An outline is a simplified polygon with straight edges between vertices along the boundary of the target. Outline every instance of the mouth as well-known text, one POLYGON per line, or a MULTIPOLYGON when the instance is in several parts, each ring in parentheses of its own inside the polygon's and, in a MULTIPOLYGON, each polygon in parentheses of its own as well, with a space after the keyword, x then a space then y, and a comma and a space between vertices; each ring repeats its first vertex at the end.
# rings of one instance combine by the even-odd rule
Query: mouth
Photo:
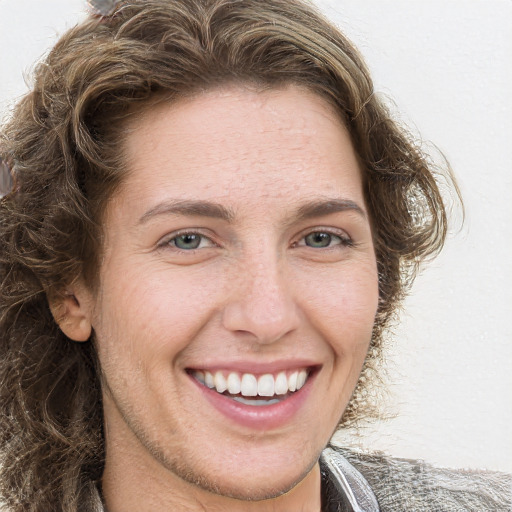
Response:
POLYGON ((305 386, 313 372, 313 368, 299 368, 291 370, 260 374, 244 373, 227 370, 218 370, 213 372, 205 370, 190 369, 186 371, 201 385, 217 393, 234 401, 248 406, 259 407, 277 404, 289 398, 294 395, 305 386))

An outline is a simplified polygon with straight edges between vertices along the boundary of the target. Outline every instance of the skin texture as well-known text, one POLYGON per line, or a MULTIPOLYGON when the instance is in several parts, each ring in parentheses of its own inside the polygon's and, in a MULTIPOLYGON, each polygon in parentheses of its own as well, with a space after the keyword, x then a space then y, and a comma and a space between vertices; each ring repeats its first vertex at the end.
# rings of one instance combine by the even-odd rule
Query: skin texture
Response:
POLYGON ((241 86, 230 86, 174 103, 156 105, 128 126, 124 150, 131 171, 108 206, 104 221, 105 239, 99 289, 93 294, 83 282, 71 289, 61 327, 73 340, 85 340, 93 329, 102 368, 107 459, 102 487, 109 512, 163 510, 320 511, 320 477, 317 459, 333 432, 351 396, 367 352, 377 307, 378 283, 370 223, 365 208, 360 171, 348 133, 327 102, 312 93, 296 87, 260 92, 241 86), (208 400, 186 370, 247 365, 265 369, 291 365, 302 366, 306 363, 317 369, 299 406, 277 423, 243 424, 226 416, 208 400), (202 234, 198 249, 177 249, 175 236, 185 233, 202 234), (207 201, 223 207, 229 218, 216 218, 209 209, 189 211, 190 202, 207 201), (311 247, 306 236, 315 232, 332 234, 327 247, 311 247), (303 216, 305 203, 320 202, 324 207, 303 216), (349 208, 333 208, 334 201, 348 201, 349 208), (172 209, 179 200, 189 208, 172 209))

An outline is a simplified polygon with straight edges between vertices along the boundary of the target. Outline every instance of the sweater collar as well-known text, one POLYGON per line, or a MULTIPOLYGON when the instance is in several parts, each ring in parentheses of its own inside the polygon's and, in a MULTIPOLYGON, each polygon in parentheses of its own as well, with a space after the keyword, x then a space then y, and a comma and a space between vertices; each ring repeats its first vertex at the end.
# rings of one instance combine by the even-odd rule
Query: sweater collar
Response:
POLYGON ((379 512, 379 506, 376 498, 370 486, 362 474, 353 467, 340 453, 330 446, 324 450, 320 459, 320 463, 322 479, 322 512, 379 512))

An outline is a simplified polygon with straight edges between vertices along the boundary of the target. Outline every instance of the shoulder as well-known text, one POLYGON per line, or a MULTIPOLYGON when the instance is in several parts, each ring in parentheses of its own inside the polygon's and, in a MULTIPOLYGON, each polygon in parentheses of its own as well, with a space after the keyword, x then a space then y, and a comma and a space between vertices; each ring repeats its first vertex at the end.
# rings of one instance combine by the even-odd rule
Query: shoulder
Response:
POLYGON ((358 452, 333 446, 343 457, 363 475, 370 485, 378 500, 381 512, 420 511, 450 512, 469 511, 510 511, 512 507, 512 475, 493 471, 457 470, 436 467, 421 460, 414 460, 395 458, 380 454, 371 454, 358 452))

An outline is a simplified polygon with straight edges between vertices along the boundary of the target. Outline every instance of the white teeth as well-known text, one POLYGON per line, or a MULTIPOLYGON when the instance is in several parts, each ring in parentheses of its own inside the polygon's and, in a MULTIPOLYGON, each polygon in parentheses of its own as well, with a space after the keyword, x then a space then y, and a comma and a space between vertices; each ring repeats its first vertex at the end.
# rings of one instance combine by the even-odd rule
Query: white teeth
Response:
POLYGON ((221 371, 217 371, 215 374, 214 379, 215 389, 216 387, 217 392, 222 393, 227 390, 227 383, 221 371))
POLYGON ((297 384, 297 390, 301 389, 304 385, 306 381, 307 377, 307 372, 304 370, 303 370, 298 373, 297 384))
POLYGON ((282 400, 278 399, 263 400, 259 399, 248 399, 240 397, 233 397, 233 400, 242 403, 246 405, 257 406, 264 406, 271 405, 277 403, 278 403, 282 400))
POLYGON ((274 377, 270 374, 266 374, 261 376, 258 380, 258 396, 265 396, 270 397, 274 395, 274 377))
POLYGON ((235 395, 240 393, 241 389, 241 382, 238 373, 231 372, 228 376, 227 383, 227 388, 229 393, 235 395))
POLYGON ((288 378, 288 387, 290 392, 292 392, 296 391, 297 387, 297 385, 298 371, 294 371, 288 378))
POLYGON ((289 392, 288 391, 288 381, 285 372, 280 372, 275 380, 274 391, 276 395, 284 395, 289 392))
POLYGON ((204 375, 204 381, 207 387, 212 388, 216 387, 215 386, 213 375, 209 372, 205 372, 204 375))
POLYGON ((241 381, 241 395, 248 397, 257 396, 258 392, 258 382, 255 376, 251 374, 244 374, 241 381))
MULTIPOLYGON (((218 393, 223 393, 227 391, 232 395, 236 395, 240 394, 245 397, 271 397, 275 395, 281 396, 291 392, 297 391, 303 387, 308 377, 308 371, 304 369, 295 371, 287 376, 285 371, 279 372, 275 378, 273 374, 267 374, 261 375, 258 379, 254 374, 246 373, 241 376, 238 372, 228 372, 225 378, 226 373, 219 370, 213 374, 208 371, 194 371, 193 376, 201 383, 211 389, 215 388, 218 393)), ((269 404, 272 400, 252 400, 251 403, 256 402, 260 405, 269 404)))

